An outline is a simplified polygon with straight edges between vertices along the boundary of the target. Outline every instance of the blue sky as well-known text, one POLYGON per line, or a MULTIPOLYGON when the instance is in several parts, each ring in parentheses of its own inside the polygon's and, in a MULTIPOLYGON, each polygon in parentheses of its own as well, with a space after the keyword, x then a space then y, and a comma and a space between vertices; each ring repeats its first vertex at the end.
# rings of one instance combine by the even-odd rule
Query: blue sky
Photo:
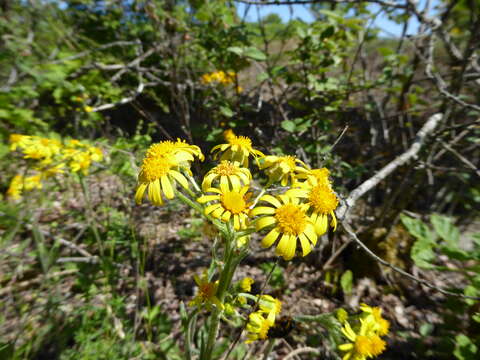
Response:
MULTIPOLYGON (((311 22, 314 18, 309 11, 307 5, 281 5, 259 6, 252 6, 248 10, 247 20, 252 21, 256 21, 258 18, 258 13, 262 17, 271 13, 277 13, 285 23, 290 19, 298 18, 307 22, 311 22)), ((376 26, 383 30, 381 36, 387 37, 400 35, 402 30, 402 25, 397 24, 389 19, 385 14, 381 14, 375 21, 376 26)), ((416 19, 412 17, 409 21, 409 29, 408 34, 416 34, 418 27, 418 23, 416 19)), ((236 3, 239 15, 243 17, 246 7, 246 5, 242 3, 236 3)), ((370 8, 374 13, 380 8, 376 5, 371 5, 370 8)), ((420 0, 420 9, 423 9, 424 0, 420 0)), ((439 0, 435 0, 431 2, 434 5, 438 4, 439 0)))

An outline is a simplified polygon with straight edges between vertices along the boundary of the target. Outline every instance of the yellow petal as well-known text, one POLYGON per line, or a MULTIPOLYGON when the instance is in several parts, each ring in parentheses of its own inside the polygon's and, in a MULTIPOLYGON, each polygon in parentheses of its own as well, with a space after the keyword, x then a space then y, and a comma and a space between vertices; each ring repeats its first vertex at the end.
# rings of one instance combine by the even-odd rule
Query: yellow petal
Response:
POLYGON ((167 199, 173 199, 174 197, 174 192, 171 184, 170 181, 167 176, 162 176, 160 180, 161 180, 161 183, 162 189, 167 199))
POLYGON ((278 230, 278 228, 274 228, 263 238, 261 243, 262 247, 267 248, 271 246, 275 241, 278 237, 280 233, 278 230))
POLYGON ((276 221, 275 217, 267 216, 268 217, 263 217, 257 220, 256 223, 256 230, 258 231, 262 229, 275 223, 276 221))
POLYGON ((141 183, 137 188, 135 196, 135 200, 137 204, 141 204, 147 185, 146 183, 141 183))
POLYGON ((260 198, 261 201, 265 201, 268 202, 277 208, 281 206, 283 206, 282 205, 278 199, 270 195, 265 195, 260 198))
POLYGON ((187 189, 189 188, 188 181, 183 174, 175 170, 170 170, 169 173, 183 188, 187 189))
POLYGON ((218 203, 210 205, 205 208, 205 214, 207 215, 214 211, 215 210, 221 207, 222 207, 222 205, 218 203))
POLYGON ((205 176, 202 183, 202 191, 206 192, 207 189, 211 187, 212 182, 218 175, 215 173, 210 173, 205 176))
POLYGON ((253 209, 250 214, 251 214, 252 218, 254 216, 266 214, 269 215, 273 215, 275 212, 275 208, 269 207, 258 206, 253 209))
POLYGON ((283 260, 288 260, 292 259, 295 253, 296 245, 296 237, 293 235, 284 234, 281 238, 277 246, 276 250, 276 254, 281 256, 285 259, 283 260))
POLYGON ((311 251, 311 246, 309 241, 306 236, 303 233, 299 235, 299 239, 301 243, 302 251, 302 256, 304 257, 310 253, 311 251))

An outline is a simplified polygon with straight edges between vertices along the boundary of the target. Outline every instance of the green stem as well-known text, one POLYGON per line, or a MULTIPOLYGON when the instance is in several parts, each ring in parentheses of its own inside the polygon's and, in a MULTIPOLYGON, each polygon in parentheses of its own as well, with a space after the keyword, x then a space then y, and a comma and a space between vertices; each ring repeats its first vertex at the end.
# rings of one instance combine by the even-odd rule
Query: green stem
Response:
MULTIPOLYGON (((225 253, 225 261, 219 281, 219 285, 217 291, 217 296, 220 302, 223 303, 226 294, 231 282, 237 264, 239 263, 235 261, 235 242, 236 238, 235 233, 229 232, 226 242, 225 253)), ((201 360, 210 360, 211 358, 218 332, 220 321, 221 310, 216 308, 211 316, 206 350, 201 360)))

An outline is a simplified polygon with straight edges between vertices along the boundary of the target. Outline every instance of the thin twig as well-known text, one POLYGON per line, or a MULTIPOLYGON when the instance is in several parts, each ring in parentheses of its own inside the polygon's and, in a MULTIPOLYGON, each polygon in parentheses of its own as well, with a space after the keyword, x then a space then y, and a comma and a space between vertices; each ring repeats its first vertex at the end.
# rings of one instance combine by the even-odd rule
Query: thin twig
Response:
POLYGON ((311 347, 301 347, 303 348, 299 348, 291 352, 286 356, 282 359, 284 360, 288 360, 293 358, 298 355, 305 353, 314 353, 318 355, 320 354, 320 351, 318 349, 311 347))
POLYGON ((425 280, 419 278, 399 268, 384 260, 377 255, 364 244, 357 236, 353 231, 349 224, 345 220, 342 224, 344 229, 357 244, 372 258, 379 263, 390 268, 396 272, 412 280, 446 295, 458 297, 467 299, 480 300, 480 297, 468 296, 460 293, 456 293, 451 291, 445 290, 436 286, 425 280))

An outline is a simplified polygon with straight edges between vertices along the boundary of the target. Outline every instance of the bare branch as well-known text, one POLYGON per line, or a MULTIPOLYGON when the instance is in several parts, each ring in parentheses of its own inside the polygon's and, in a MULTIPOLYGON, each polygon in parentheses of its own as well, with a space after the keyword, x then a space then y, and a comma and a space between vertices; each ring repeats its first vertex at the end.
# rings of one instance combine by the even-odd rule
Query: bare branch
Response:
POLYGON ((415 140, 407 151, 397 157, 391 162, 382 168, 380 171, 364 182, 351 192, 336 212, 337 216, 342 220, 346 218, 349 209, 354 206, 357 200, 367 192, 371 190, 395 170, 402 165, 408 162, 410 159, 415 158, 423 145, 427 136, 434 131, 443 117, 443 114, 438 113, 431 116, 417 134, 415 140))
POLYGON ((312 4, 319 3, 340 4, 371 3, 398 9, 407 7, 403 4, 398 4, 400 3, 392 1, 376 0, 277 0, 264 0, 266 1, 258 0, 233 0, 236 2, 252 5, 268 6, 273 5, 295 5, 312 4))

